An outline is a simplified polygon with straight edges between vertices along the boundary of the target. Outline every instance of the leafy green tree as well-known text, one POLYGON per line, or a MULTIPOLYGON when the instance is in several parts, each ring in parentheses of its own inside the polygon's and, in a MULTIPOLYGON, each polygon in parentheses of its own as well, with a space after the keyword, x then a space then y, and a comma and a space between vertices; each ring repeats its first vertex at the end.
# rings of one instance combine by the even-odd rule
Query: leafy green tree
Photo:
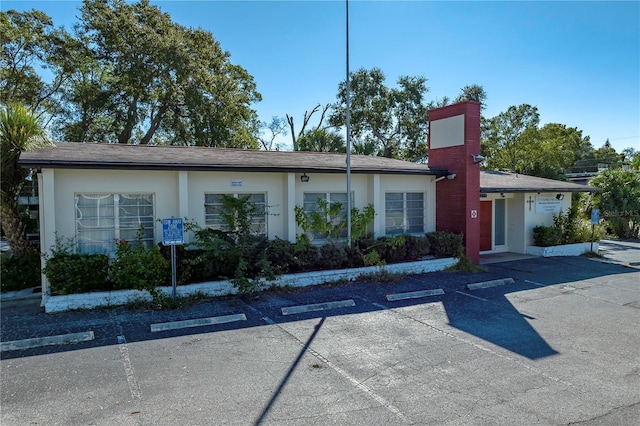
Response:
POLYGON ((73 52, 66 56, 65 66, 74 70, 73 77, 64 83, 62 94, 65 105, 64 113, 57 122, 61 133, 69 139, 79 141, 116 141, 120 143, 150 143, 258 148, 257 114, 249 105, 261 99, 252 77, 241 67, 229 62, 229 53, 224 51, 210 33, 200 29, 187 28, 173 22, 169 16, 147 0, 132 2, 121 0, 85 0, 81 10, 81 19, 76 28, 77 43, 73 52))
POLYGON ((537 131, 535 144, 527 151, 527 155, 532 158, 527 162, 532 166, 522 172, 531 175, 550 178, 560 179, 564 178, 564 174, 569 171, 580 161, 591 157, 593 150, 589 137, 583 137, 582 132, 576 128, 570 128, 565 125, 556 123, 548 123, 537 131))
POLYGON ((326 152, 341 153, 346 153, 346 144, 343 136, 333 130, 325 128, 314 129, 307 132, 297 139, 297 143, 296 150, 301 151, 326 152))
POLYGON ((21 190, 25 184, 29 171, 18 166, 18 160, 22 152, 32 150, 46 145, 48 142, 39 120, 32 115, 25 107, 17 105, 9 105, 0 112, 0 124, 1 168, 1 191, 0 222, 10 248, 16 257, 27 255, 33 251, 26 236, 26 228, 19 211, 18 198, 21 190))
POLYGON ((625 154, 616 152, 615 148, 613 148, 608 138, 603 145, 603 146, 595 150, 594 153, 595 160, 598 165, 603 164, 611 168, 616 168, 621 166, 624 160, 625 154))
MULTIPOLYGON (((378 67, 370 70, 361 69, 350 75, 350 90, 351 138, 356 152, 371 151, 376 155, 393 158, 412 159, 425 154, 427 150, 426 134, 428 127, 427 111, 431 105, 424 99, 428 90, 425 77, 401 76, 397 82, 397 89, 385 86, 385 75, 378 67)), ((344 81, 339 84, 337 101, 329 118, 329 125, 336 127, 345 126, 346 92, 346 85, 344 81)))
POLYGON ((499 114, 495 117, 485 120, 482 127, 482 153, 487 159, 487 168, 492 169, 504 169, 522 173, 527 169, 531 168, 531 156, 535 151, 535 146, 537 139, 537 129, 539 122, 538 108, 527 104, 516 106, 511 106, 504 112, 499 114))
POLYGON ((59 62, 66 54, 66 46, 71 37, 63 30, 54 28, 51 18, 42 12, 35 10, 23 12, 10 10, 6 12, 0 12, 0 103, 6 105, 12 102, 21 103, 39 115, 45 113, 51 114, 55 113, 57 92, 60 86, 68 77, 68 69, 59 67, 54 79, 50 82, 45 82, 38 73, 38 68, 52 68, 57 66, 59 62))
POLYGON ((470 101, 480 102, 482 111, 485 108, 486 104, 487 95, 483 87, 479 85, 476 84, 472 85, 468 85, 463 87, 455 102, 470 101))
POLYGON ((599 188, 600 192, 592 193, 587 202, 588 208, 599 208, 602 216, 609 224, 615 235, 621 238, 640 238, 640 171, 608 168, 590 181, 590 185, 599 188))

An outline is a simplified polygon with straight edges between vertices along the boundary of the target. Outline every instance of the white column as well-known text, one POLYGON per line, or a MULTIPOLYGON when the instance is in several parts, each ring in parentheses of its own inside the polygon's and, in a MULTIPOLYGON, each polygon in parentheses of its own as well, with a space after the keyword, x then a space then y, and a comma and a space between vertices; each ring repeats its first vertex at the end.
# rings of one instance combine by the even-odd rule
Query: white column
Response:
POLYGON ((373 224, 373 228, 374 238, 377 238, 385 234, 384 209, 384 198, 381 192, 381 180, 379 174, 375 174, 369 177, 369 201, 373 205, 375 213, 373 224))
MULTIPOLYGON (((42 254, 50 254, 50 248, 55 245, 56 230, 55 209, 55 194, 54 169, 43 169, 38 175, 39 213, 40 235, 40 249, 42 254)), ((50 294, 49 284, 44 273, 42 275, 42 303, 44 304, 45 297, 50 294)), ((41 262, 42 270, 44 271, 46 264, 44 257, 42 257, 41 262)))
POLYGON ((295 173, 288 173, 286 176, 285 191, 286 195, 285 200, 286 204, 284 212, 284 216, 286 233, 286 238, 291 242, 296 242, 296 225, 294 208, 295 210, 296 192, 296 184, 295 173))

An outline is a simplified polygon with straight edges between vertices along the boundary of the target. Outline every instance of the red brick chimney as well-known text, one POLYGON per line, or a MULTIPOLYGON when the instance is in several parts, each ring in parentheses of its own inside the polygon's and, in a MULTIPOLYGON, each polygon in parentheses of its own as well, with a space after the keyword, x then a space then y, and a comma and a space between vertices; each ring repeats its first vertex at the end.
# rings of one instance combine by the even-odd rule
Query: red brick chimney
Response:
POLYGON ((466 101, 428 111, 429 125, 429 141, 428 164, 433 169, 447 169, 451 175, 436 183, 436 230, 464 234, 464 244, 466 253, 473 262, 479 263, 480 231, 478 215, 480 204, 480 160, 473 157, 480 154, 480 102, 466 101))

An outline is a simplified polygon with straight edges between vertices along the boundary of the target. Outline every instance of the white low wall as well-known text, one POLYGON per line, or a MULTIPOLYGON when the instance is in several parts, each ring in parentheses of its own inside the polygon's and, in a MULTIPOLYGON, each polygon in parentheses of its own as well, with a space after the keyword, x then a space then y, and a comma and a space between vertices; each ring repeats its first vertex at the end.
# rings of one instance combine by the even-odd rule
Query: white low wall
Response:
MULTIPOLYGON (((351 281, 363 275, 373 274, 385 271, 392 274, 418 274, 439 271, 456 264, 458 260, 457 258, 438 259, 392 264, 381 267, 377 266, 325 271, 318 271, 283 275, 273 281, 265 281, 260 285, 264 288, 275 286, 303 287, 346 280, 351 281)), ((48 296, 43 293, 43 304, 46 313, 78 309, 91 309, 97 307, 123 305, 133 301, 140 300, 151 301, 152 297, 147 291, 133 290, 117 290, 119 291, 85 293, 59 296, 48 296)), ((199 283, 177 286, 176 291, 177 296, 183 297, 195 294, 201 294, 214 297, 233 294, 237 294, 237 290, 229 280, 199 283)), ((161 291, 168 295, 172 295, 172 287, 158 287, 161 291)))
POLYGON ((594 242, 592 243, 588 242, 586 243, 579 243, 546 247, 532 246, 527 246, 526 254, 543 257, 578 256, 590 251, 593 244, 593 251, 597 253, 599 249, 599 242, 594 242))

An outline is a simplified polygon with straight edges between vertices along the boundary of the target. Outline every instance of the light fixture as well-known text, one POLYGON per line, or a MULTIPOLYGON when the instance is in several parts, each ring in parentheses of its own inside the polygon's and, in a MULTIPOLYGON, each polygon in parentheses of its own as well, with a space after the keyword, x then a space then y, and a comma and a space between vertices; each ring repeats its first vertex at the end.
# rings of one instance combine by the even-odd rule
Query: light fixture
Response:
POLYGON ((564 198, 564 194, 559 193, 556 195, 556 199, 559 200, 563 200, 564 198))
POLYGON ((500 193, 500 195, 503 199, 505 197, 504 193, 500 193))
POLYGON ((480 154, 471 154, 471 155, 473 159, 473 164, 477 164, 482 162, 486 160, 486 158, 480 154))
POLYGON ((29 169, 29 173, 25 178, 26 181, 31 182, 33 181, 33 169, 29 169))
POLYGON ((309 182, 310 179, 308 175, 307 176, 305 172, 301 177, 300 175, 300 180, 302 183, 306 183, 309 182))
POLYGON ((447 177, 446 175, 447 179, 451 180, 455 179, 457 175, 454 173, 450 173, 452 174, 448 174, 447 177))

